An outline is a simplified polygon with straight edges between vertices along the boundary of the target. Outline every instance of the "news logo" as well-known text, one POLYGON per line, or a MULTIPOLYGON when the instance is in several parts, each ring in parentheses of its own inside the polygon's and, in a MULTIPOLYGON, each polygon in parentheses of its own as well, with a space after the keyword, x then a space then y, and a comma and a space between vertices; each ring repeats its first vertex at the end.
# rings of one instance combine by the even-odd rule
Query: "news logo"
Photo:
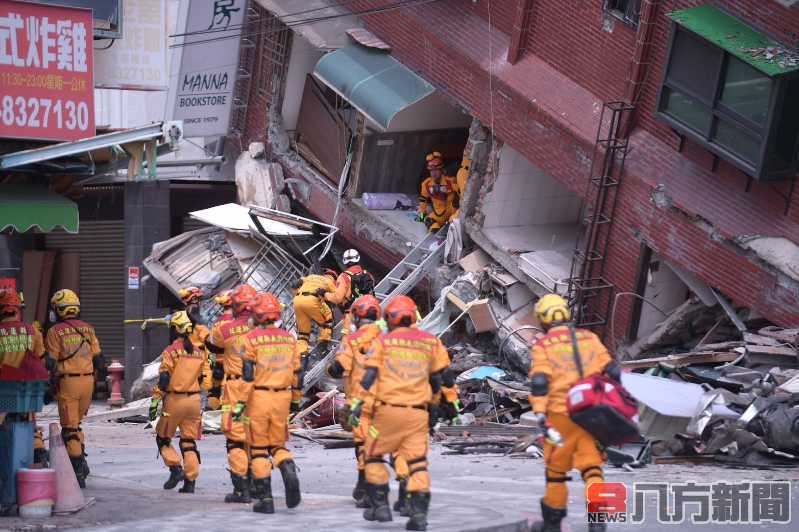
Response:
POLYGON ((625 484, 620 482, 596 482, 588 486, 586 491, 588 523, 628 523, 627 488, 625 484))

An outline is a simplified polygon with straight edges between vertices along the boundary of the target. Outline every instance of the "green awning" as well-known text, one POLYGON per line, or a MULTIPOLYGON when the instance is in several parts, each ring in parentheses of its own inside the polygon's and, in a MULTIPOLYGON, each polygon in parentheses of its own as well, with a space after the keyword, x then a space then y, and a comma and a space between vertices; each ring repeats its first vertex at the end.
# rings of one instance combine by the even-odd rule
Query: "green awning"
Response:
POLYGON ((43 187, 18 185, 0 185, 0 233, 10 228, 20 233, 35 229, 44 233, 50 232, 59 227, 70 233, 78 233, 79 223, 78 207, 74 202, 43 187))
POLYGON ((719 46, 726 51, 769 76, 779 76, 799 70, 799 54, 789 49, 757 31, 738 19, 711 5, 704 5, 692 8, 668 13, 669 17, 681 26, 719 46))
POLYGON ((380 126, 387 129, 393 117, 399 112, 433 93, 434 87, 399 62, 387 52, 357 44, 352 44, 324 56, 318 61, 314 69, 314 75, 380 126))

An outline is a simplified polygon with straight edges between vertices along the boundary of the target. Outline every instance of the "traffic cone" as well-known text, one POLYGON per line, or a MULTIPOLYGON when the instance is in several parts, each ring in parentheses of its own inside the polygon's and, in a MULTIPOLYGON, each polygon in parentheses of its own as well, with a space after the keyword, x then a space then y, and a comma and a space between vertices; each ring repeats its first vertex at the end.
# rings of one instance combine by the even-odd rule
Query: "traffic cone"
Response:
POLYGON ((61 433, 59 423, 50 423, 49 429, 50 467, 56 471, 56 501, 53 514, 66 514, 78 512, 92 503, 94 499, 86 500, 80 488, 69 458, 61 433))

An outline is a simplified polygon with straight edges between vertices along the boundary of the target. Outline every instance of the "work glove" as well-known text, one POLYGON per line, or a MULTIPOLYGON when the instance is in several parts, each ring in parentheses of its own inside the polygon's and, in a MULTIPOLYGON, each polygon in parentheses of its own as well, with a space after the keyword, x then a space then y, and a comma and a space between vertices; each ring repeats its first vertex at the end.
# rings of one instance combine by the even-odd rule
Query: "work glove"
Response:
POLYGON ((426 217, 426 213, 422 212, 418 212, 416 218, 415 216, 415 221, 420 222, 424 222, 426 217))
POLYGON ((445 400, 443 407, 441 408, 442 412, 441 411, 442 416, 450 420, 452 424, 456 424, 459 420, 462 410, 462 406, 459 400, 456 399, 453 403, 447 402, 445 400))
POLYGON ((539 428, 546 431, 547 422, 546 415, 542 412, 538 412, 533 414, 533 419, 539 428))
POLYGON ((434 221, 431 217, 426 217, 424 220, 424 225, 428 228, 429 228, 433 225, 434 221))
POLYGON ((295 414, 301 411, 301 399, 291 400, 290 410, 290 414, 295 414))
POLYGON ((97 377, 100 382, 105 381, 108 375, 108 369, 105 360, 102 355, 98 355, 92 358, 93 368, 97 372, 97 377))
POLYGON ((322 287, 321 287, 316 290, 315 290, 314 294, 315 296, 320 298, 324 297, 327 292, 327 289, 322 287))
POLYGON ((350 412, 348 422, 352 427, 357 428, 360 424, 360 418, 362 414, 363 404, 363 400, 359 399, 353 399, 350 405, 350 412))
POLYGON ((149 409, 148 414, 148 418, 151 423, 158 417, 158 409, 162 399, 156 397, 152 397, 151 400, 149 409))
POLYGON ((428 410, 429 418, 428 425, 431 433, 433 433, 437 424, 438 424, 438 419, 440 415, 440 410, 438 406, 433 404, 428 404, 428 410))
POLYGON ((539 412, 534 414, 534 419, 542 431, 543 433, 543 437, 546 441, 559 447, 563 445, 563 439, 560 433, 548 423, 545 413, 539 412))
POLYGON ((238 401, 234 406, 232 410, 232 419, 237 422, 241 420, 243 413, 245 409, 246 405, 243 401, 238 401))
POLYGON ((57 366, 56 362, 49 354, 45 354, 43 358, 44 358, 44 363, 46 368, 49 373, 53 373, 56 370, 57 366))

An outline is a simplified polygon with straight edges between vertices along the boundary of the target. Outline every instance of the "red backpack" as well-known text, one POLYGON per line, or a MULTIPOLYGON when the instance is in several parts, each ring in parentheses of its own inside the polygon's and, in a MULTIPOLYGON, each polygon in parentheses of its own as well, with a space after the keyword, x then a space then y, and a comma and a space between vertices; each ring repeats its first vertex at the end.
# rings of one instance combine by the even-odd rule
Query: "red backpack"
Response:
POLYGON ((602 374, 596 374, 583 378, 583 367, 573 326, 570 330, 575 362, 580 378, 568 391, 566 403, 569 414, 573 422, 587 431, 604 445, 619 445, 639 438, 638 425, 638 406, 636 401, 623 387, 620 382, 615 381, 602 374))

